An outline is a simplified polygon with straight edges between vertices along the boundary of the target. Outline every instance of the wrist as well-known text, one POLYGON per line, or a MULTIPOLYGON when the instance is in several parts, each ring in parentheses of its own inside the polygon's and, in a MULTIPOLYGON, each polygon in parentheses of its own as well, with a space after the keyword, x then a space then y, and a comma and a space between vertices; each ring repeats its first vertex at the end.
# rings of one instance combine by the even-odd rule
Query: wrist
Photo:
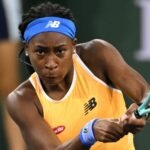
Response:
POLYGON ((94 119, 90 121, 81 129, 80 136, 80 140, 83 144, 84 145, 87 147, 91 147, 96 141, 93 129, 95 123, 97 119, 94 119))

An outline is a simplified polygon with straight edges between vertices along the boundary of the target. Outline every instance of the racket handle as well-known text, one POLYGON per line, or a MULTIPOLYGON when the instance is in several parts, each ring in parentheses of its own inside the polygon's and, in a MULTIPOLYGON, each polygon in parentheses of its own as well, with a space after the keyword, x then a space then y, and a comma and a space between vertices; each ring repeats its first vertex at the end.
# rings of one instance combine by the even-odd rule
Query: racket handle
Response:
POLYGON ((138 110, 136 109, 134 112, 135 117, 139 119, 143 117, 140 115, 138 110))

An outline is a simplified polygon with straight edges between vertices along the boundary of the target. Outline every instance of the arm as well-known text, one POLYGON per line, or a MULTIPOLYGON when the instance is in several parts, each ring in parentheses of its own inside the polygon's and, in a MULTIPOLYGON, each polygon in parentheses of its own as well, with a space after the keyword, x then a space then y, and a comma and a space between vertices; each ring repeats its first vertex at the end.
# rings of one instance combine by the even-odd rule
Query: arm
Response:
MULTIPOLYGON (((34 100, 36 96, 31 96, 33 92, 26 90, 25 91, 27 92, 21 92, 24 90, 19 90, 10 94, 7 99, 7 106, 9 113, 14 120, 18 125, 19 126, 26 143, 29 148, 29 149, 44 150, 83 150, 87 149, 84 144, 83 145, 81 141, 79 135, 74 138, 71 140, 64 143, 61 143, 60 141, 50 127, 42 117, 36 105, 34 100)), ((118 140, 119 139, 124 135, 122 127, 118 124, 111 121, 112 120, 106 119, 108 120, 98 120, 94 127, 95 127, 94 132, 96 135, 98 141, 113 142, 118 140), (103 125, 105 125, 105 129, 104 130, 103 125)))
POLYGON ((117 50, 117 49, 113 47, 114 46, 108 44, 108 48, 107 48, 105 56, 108 55, 108 59, 106 56, 104 59, 104 68, 108 69, 106 71, 106 72, 108 76, 114 85, 120 89, 126 94, 134 101, 137 103, 141 103, 140 102, 144 97, 145 95, 150 89, 148 84, 142 76, 135 70, 128 65, 117 50))
POLYGON ((29 149, 44 150, 65 150, 69 149, 74 150, 83 150, 84 148, 84 146, 80 141, 78 136, 69 142, 62 145, 58 138, 57 138, 55 134, 46 122, 39 113, 37 108, 35 104, 32 99, 34 98, 29 96, 30 95, 29 92, 23 94, 19 94, 22 92, 16 92, 11 94, 10 94, 7 99, 7 106, 9 113, 14 120, 18 125, 21 131, 25 141, 26 142, 29 149))
POLYGON ((80 54, 85 58, 83 58, 87 63, 89 67, 95 74, 96 75, 107 83, 108 83, 108 80, 110 80, 111 84, 115 87, 122 90, 125 94, 129 96, 134 102, 138 103, 142 100, 146 93, 147 92, 150 90, 150 86, 149 85, 141 75, 127 64, 121 55, 116 48, 107 42, 105 41, 96 39, 91 42, 89 42, 90 44, 89 48, 84 48, 88 50, 84 52, 81 52, 84 54, 80 54), (93 56, 96 59, 89 59, 93 56), (96 69, 92 69, 96 66, 97 66, 96 69), (93 66, 90 64, 94 64, 93 66), (89 60, 90 62, 90 63, 88 62, 89 60), (96 71, 99 70, 101 71, 96 71), (103 74, 102 76, 100 75, 103 74), (86 55, 86 59, 85 57, 86 55))
POLYGON ((146 120, 144 117, 140 119, 137 119, 134 114, 134 112, 138 107, 137 103, 141 103, 141 102, 150 90, 150 86, 149 85, 146 81, 141 74, 140 74, 125 62, 125 61, 121 55, 116 48, 112 45, 104 41, 96 40, 97 49, 99 50, 97 57, 100 58, 100 62, 102 63, 102 66, 105 71, 104 71, 108 77, 111 81, 112 85, 120 89, 127 95, 135 102, 137 102, 131 105, 123 116, 122 115, 120 119, 120 123, 123 127, 126 133, 130 132, 134 134, 142 130, 143 128, 146 124, 146 120))

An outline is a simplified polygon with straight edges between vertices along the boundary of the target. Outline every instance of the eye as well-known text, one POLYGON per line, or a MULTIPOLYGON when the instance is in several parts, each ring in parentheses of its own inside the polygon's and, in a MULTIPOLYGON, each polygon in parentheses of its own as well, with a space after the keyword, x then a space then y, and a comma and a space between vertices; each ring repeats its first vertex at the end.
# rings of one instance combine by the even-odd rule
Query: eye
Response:
POLYGON ((38 48, 34 51, 39 55, 44 55, 46 52, 47 51, 43 48, 38 48))
POLYGON ((57 48, 55 51, 56 54, 59 55, 63 55, 67 49, 65 48, 57 48))

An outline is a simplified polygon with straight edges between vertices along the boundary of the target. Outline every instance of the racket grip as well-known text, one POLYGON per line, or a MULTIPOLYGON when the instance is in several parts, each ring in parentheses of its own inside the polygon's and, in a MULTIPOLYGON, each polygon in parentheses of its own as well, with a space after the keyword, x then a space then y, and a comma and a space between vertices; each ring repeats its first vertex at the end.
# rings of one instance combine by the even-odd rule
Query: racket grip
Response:
POLYGON ((136 109, 134 112, 135 117, 139 119, 143 117, 140 115, 138 110, 136 109))

